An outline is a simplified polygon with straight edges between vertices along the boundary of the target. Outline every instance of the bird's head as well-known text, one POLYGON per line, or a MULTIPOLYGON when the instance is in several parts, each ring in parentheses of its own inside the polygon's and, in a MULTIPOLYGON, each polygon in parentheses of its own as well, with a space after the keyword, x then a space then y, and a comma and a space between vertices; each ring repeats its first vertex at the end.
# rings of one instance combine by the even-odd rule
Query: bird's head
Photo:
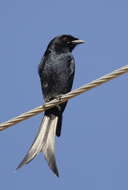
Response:
POLYGON ((71 35, 63 34, 65 35, 58 36, 51 40, 48 46, 48 49, 54 50, 59 53, 60 52, 71 52, 76 46, 77 45, 83 43, 84 43, 84 41, 77 38, 71 35))

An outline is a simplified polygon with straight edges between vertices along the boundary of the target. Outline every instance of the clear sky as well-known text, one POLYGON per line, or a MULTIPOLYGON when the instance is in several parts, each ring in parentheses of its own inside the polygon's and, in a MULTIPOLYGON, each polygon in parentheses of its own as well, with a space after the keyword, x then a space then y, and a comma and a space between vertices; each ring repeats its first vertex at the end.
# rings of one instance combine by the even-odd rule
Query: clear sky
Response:
MULTIPOLYGON (((76 71, 73 89, 76 88, 101 76, 110 72, 115 69, 128 64, 128 13, 127 9, 128 5, 128 1, 106 0, 99 0, 95 1, 89 0, 66 0, 62 1, 58 0, 51 1, 14 0, 0 0, 0 86, 1 90, 0 95, 0 122, 5 121, 39 105, 43 103, 39 79, 37 71, 37 67, 49 41, 56 35, 65 33, 74 35, 87 42, 76 48, 73 53, 76 61, 76 71)), ((41 154, 29 164, 20 170, 15 172, 15 169, 26 153, 34 138, 40 124, 42 114, 20 123, 15 126, 0 133, 0 188, 6 190, 11 189, 16 190, 29 189, 33 190, 38 189, 54 189, 59 190, 72 189, 76 190, 80 189, 95 190, 128 190, 128 114, 127 109, 128 87, 128 76, 126 74, 116 79, 75 98, 70 101, 64 114, 62 136, 56 140, 56 153, 58 166, 60 174, 60 178, 55 177, 48 167, 46 162, 41 154)))

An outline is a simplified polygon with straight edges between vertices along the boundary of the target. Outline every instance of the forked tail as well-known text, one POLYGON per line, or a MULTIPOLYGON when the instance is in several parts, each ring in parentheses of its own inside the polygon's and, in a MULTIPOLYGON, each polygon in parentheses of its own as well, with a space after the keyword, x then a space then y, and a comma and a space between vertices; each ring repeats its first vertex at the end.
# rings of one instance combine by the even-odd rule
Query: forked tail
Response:
POLYGON ((59 174, 56 163, 55 154, 55 143, 56 129, 58 121, 58 116, 52 115, 48 116, 45 115, 41 123, 40 128, 34 141, 27 153, 23 160, 22 161, 17 168, 18 169, 27 164, 32 160, 41 152, 45 153, 44 154, 44 156, 47 161, 49 166, 54 173, 58 176, 59 176, 59 174))

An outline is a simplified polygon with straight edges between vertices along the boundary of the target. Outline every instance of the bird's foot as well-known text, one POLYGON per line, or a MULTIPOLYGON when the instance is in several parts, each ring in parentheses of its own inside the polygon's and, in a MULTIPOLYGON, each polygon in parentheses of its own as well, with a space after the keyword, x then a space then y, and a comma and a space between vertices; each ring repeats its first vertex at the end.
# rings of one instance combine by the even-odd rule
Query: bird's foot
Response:
POLYGON ((52 98, 46 97, 45 100, 46 103, 51 101, 52 100, 54 99, 52 98))
POLYGON ((52 100, 56 100, 61 101, 61 99, 62 95, 58 95, 56 96, 53 98, 54 97, 50 98, 49 97, 45 98, 45 101, 46 103, 52 101, 52 100))
POLYGON ((55 97, 56 100, 61 101, 62 95, 59 95, 55 97))

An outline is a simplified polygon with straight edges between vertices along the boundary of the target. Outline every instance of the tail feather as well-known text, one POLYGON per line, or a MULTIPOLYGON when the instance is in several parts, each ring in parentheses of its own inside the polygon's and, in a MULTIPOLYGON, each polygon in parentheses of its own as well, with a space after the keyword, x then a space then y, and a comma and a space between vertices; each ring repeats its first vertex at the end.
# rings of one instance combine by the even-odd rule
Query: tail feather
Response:
POLYGON ((56 136, 59 137, 60 137, 61 133, 62 123, 62 115, 63 114, 59 115, 58 123, 57 123, 56 136))
POLYGON ((22 167, 26 164, 27 164, 32 160, 41 152, 43 152, 46 160, 48 161, 48 164, 52 171, 58 176, 60 176, 59 175, 56 163, 55 156, 55 137, 57 124, 58 118, 59 117, 55 116, 52 118, 48 116, 45 115, 41 123, 40 128, 35 139, 28 152, 24 158, 18 166, 17 169, 21 168, 22 167))
POLYGON ((55 115, 53 119, 51 119, 50 128, 47 138, 45 145, 42 147, 42 151, 44 154, 45 159, 48 161, 48 164, 52 171, 58 176, 59 176, 59 174, 56 163, 55 154, 55 143, 56 129, 58 121, 58 117, 56 116, 55 115))

